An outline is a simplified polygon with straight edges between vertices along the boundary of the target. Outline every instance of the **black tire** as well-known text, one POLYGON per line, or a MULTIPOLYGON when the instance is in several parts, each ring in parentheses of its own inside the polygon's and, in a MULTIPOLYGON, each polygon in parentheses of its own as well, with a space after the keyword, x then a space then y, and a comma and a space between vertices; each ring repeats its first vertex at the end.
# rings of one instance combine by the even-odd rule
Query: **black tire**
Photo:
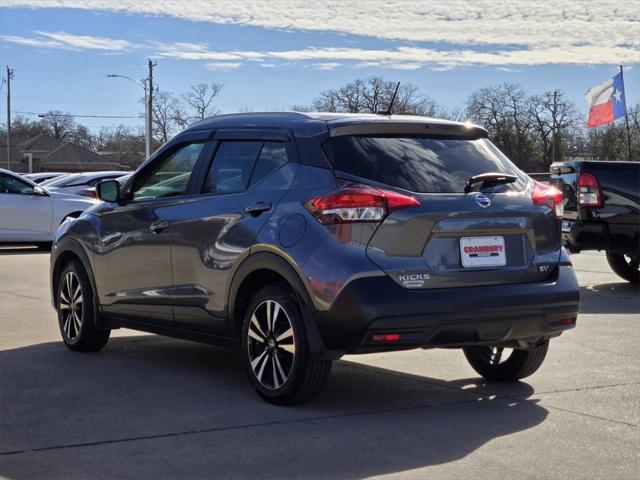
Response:
POLYGON ((241 340, 243 355, 249 377, 257 393, 268 402, 280 405, 305 403, 310 400, 319 392, 331 369, 331 361, 310 357, 305 325, 298 299, 286 283, 275 283, 262 288, 255 293, 248 304, 244 317, 241 340), (255 315, 255 322, 251 322, 255 315))
POLYGON ((547 354, 549 342, 545 342, 532 350, 526 350, 514 349, 508 357, 503 362, 498 358, 496 362, 498 350, 492 347, 485 347, 473 346, 464 348, 464 353, 467 360, 473 369, 484 378, 494 381, 507 382, 514 382, 531 375, 541 366, 547 354))
POLYGON ((611 268, 618 276, 627 281, 633 283, 639 283, 640 279, 640 263, 639 261, 640 255, 633 256, 617 253, 610 252, 606 251, 606 258, 611 268))
POLYGON ((73 260, 66 264, 59 275, 56 296, 56 307, 61 335, 66 346, 71 350, 87 352, 98 351, 106 345, 110 335, 110 329, 97 329, 94 314, 94 298, 92 289, 84 268, 79 261, 73 260))

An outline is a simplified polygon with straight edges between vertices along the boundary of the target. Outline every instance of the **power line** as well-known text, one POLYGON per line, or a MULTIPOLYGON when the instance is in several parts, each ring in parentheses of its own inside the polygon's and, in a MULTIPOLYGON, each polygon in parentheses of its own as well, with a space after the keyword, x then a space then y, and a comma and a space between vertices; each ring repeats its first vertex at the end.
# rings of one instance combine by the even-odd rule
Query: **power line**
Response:
MULTIPOLYGON (((110 115, 93 115, 71 114, 62 114, 56 113, 57 116, 69 117, 84 118, 106 118, 119 119, 123 118, 134 119, 139 119, 139 116, 132 116, 110 115)), ((43 117, 51 113, 44 113, 21 111, 13 111, 17 113, 29 115, 35 115, 43 117)))

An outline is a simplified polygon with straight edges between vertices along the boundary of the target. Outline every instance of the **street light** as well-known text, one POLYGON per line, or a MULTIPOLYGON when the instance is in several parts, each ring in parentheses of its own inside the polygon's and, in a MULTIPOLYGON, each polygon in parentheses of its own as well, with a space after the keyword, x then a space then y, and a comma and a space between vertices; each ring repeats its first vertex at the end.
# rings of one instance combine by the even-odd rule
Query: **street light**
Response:
POLYGON ((148 89, 147 85, 148 79, 146 78, 140 81, 137 81, 130 77, 124 75, 114 74, 107 74, 106 77, 111 78, 123 78, 128 80, 134 83, 140 87, 144 90, 145 116, 145 158, 149 158, 151 151, 151 129, 152 125, 151 114, 151 109, 148 100, 148 89))

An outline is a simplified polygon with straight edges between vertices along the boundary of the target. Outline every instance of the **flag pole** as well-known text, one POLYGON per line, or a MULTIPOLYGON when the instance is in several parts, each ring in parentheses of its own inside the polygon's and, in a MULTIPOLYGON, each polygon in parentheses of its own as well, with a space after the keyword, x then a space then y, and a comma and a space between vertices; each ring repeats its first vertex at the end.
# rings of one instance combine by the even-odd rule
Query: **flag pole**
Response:
MULTIPOLYGON (((630 129, 629 125, 627 108, 626 101, 626 87, 625 90, 625 98, 624 96, 625 104, 625 118, 627 138, 628 150, 628 160, 631 161, 631 140, 630 129)), ((623 65, 620 65, 620 73, 623 86, 624 86, 623 67, 623 65)))

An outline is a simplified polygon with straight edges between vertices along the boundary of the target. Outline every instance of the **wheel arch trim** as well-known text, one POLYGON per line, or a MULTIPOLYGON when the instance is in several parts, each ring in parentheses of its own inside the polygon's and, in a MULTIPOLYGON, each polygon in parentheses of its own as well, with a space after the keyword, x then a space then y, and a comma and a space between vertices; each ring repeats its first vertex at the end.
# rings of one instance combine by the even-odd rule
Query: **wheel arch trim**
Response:
POLYGON ((228 294, 228 314, 230 330, 235 337, 239 338, 240 334, 239 327, 241 320, 236 318, 236 302, 240 293, 240 289, 246 279, 257 270, 269 270, 283 278, 290 286, 299 300, 305 324, 311 355, 316 358, 325 355, 326 349, 313 315, 314 305, 308 290, 300 276, 289 262, 281 256, 273 252, 261 251, 248 256, 238 267, 232 279, 228 294))

